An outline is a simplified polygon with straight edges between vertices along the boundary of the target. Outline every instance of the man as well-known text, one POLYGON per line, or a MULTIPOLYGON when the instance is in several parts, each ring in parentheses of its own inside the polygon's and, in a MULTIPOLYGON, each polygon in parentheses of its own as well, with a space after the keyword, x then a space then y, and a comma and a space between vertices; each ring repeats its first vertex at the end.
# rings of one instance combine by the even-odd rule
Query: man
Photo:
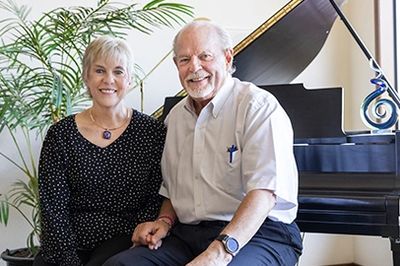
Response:
POLYGON ((178 69, 180 80, 189 96, 173 107, 167 119, 168 131, 162 160, 163 184, 159 193, 165 197, 158 220, 138 225, 131 237, 135 247, 110 259, 106 265, 230 265, 296 265, 302 248, 299 228, 293 223, 297 210, 297 170, 293 154, 293 134, 290 122, 285 112, 273 96, 249 83, 231 77, 233 57, 231 39, 224 30, 211 22, 195 21, 185 26, 174 39, 174 61, 178 69))

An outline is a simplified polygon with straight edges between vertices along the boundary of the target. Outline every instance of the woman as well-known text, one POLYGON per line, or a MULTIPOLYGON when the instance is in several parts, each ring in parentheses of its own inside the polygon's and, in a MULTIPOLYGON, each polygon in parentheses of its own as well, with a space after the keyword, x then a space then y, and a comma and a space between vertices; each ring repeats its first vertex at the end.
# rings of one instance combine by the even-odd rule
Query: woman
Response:
POLYGON ((78 114, 69 116, 50 127, 42 148, 39 165, 39 187, 42 222, 41 251, 35 259, 34 266, 45 265, 101 265, 107 258, 132 245, 130 238, 136 225, 142 222, 154 219, 157 215, 161 200, 158 191, 161 181, 160 162, 165 136, 164 126, 152 118, 126 106, 123 100, 131 83, 134 69, 132 55, 128 46, 124 41, 110 37, 100 37, 88 45, 83 58, 83 78, 93 102, 91 107, 78 114))

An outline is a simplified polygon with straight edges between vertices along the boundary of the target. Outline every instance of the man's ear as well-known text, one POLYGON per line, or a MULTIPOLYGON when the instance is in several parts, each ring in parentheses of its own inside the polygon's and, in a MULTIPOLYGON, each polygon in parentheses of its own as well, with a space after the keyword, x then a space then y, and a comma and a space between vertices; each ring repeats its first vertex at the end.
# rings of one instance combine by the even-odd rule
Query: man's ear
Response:
POLYGON ((175 66, 178 67, 177 63, 177 59, 175 55, 173 58, 173 59, 175 66))
POLYGON ((225 57, 227 64, 227 66, 232 66, 233 60, 233 49, 229 48, 230 49, 226 49, 225 52, 225 57))

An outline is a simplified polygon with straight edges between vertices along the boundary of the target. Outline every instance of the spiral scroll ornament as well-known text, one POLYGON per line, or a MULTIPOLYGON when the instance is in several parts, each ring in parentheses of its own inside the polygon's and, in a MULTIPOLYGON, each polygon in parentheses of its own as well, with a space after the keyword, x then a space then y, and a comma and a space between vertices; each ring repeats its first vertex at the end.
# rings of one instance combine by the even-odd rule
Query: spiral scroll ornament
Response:
POLYGON ((372 60, 370 66, 377 74, 376 78, 371 79, 371 83, 377 87, 376 90, 369 94, 364 100, 362 104, 360 109, 360 113, 363 123, 370 128, 379 130, 388 129, 392 127, 397 122, 398 118, 398 108, 400 108, 400 99, 396 91, 389 85, 384 76, 381 69, 374 67, 372 60), (385 96, 386 92, 391 98, 384 98, 381 96, 385 96))

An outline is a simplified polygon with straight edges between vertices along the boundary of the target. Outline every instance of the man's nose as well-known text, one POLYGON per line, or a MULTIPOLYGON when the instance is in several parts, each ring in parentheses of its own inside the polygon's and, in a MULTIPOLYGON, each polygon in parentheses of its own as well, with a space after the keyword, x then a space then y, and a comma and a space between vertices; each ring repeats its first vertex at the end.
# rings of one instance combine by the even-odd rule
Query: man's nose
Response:
POLYGON ((193 56, 190 61, 189 70, 192 72, 196 72, 200 69, 202 68, 201 63, 198 57, 194 56, 193 56))

